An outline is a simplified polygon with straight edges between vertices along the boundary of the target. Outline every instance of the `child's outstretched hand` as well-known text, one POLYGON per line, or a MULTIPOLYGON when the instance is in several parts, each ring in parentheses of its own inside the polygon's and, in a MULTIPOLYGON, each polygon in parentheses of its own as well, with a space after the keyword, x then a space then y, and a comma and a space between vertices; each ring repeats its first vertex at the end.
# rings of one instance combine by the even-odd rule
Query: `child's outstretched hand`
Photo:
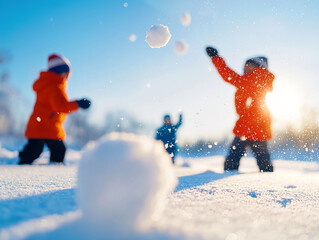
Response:
POLYGON ((91 103, 91 101, 85 98, 84 99, 78 100, 76 101, 78 106, 79 107, 83 109, 88 109, 90 107, 91 103))
POLYGON ((217 49, 216 49, 212 47, 207 47, 206 50, 208 56, 212 58, 213 57, 217 56, 218 54, 218 53, 217 49))

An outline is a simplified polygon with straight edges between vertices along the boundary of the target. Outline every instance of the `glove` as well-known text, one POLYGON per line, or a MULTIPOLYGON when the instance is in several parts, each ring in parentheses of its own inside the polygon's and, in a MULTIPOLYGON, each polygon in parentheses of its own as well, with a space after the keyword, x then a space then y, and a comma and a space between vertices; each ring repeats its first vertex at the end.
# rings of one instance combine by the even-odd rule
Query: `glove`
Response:
POLYGON ((217 56, 218 54, 218 53, 217 49, 216 49, 212 47, 207 47, 206 50, 208 56, 212 58, 213 57, 217 56))
POLYGON ((86 109, 88 109, 90 106, 91 105, 91 101, 85 98, 82 98, 84 99, 78 100, 76 102, 79 108, 86 109))

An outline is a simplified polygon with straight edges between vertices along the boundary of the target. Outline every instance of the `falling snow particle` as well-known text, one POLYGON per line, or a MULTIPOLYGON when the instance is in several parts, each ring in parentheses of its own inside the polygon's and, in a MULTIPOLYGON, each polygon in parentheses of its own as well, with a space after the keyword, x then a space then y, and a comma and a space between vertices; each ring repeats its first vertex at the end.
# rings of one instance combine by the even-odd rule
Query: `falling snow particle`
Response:
POLYGON ((124 3, 123 5, 124 7, 128 7, 128 3, 124 3))
POLYGON ((187 13, 182 14, 181 18, 180 19, 181 23, 185 26, 189 26, 191 23, 191 16, 190 14, 186 12, 187 13))
POLYGON ((179 55, 181 55, 185 54, 188 50, 188 48, 189 48, 187 43, 183 40, 179 41, 176 41, 174 45, 175 52, 179 55))
POLYGON ((35 119, 39 122, 41 122, 41 118, 39 117, 38 117, 35 119))
POLYGON ((151 84, 149 83, 147 83, 146 86, 147 88, 151 88, 151 84))
POLYGON ((151 48, 160 48, 166 46, 169 41, 171 37, 170 31, 169 31, 168 27, 161 24, 159 24, 151 27, 147 32, 146 37, 146 41, 151 48))
POLYGON ((131 34, 129 37, 129 41, 134 42, 137 40, 137 36, 135 34, 131 34))
POLYGON ((208 147, 210 149, 214 146, 211 144, 209 144, 208 147))

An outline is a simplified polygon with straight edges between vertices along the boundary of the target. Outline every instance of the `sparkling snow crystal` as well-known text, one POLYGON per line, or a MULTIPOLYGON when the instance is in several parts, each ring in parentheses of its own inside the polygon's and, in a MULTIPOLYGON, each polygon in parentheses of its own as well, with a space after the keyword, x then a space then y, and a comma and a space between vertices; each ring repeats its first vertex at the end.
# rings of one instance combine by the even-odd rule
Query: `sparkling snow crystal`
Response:
POLYGON ((168 27, 161 24, 159 24, 151 27, 147 32, 146 37, 146 41, 151 48, 160 48, 166 46, 169 41, 171 37, 170 31, 169 31, 168 27))
POLYGON ((79 193, 79 203, 83 213, 83 218, 91 228, 107 232, 108 236, 124 235, 137 233, 146 231, 154 221, 160 217, 163 204, 168 193, 172 191, 176 184, 176 178, 174 175, 170 158, 159 142, 144 136, 138 136, 131 134, 121 133, 114 133, 104 137, 98 142, 92 143, 88 146, 80 162, 78 183, 79 193))

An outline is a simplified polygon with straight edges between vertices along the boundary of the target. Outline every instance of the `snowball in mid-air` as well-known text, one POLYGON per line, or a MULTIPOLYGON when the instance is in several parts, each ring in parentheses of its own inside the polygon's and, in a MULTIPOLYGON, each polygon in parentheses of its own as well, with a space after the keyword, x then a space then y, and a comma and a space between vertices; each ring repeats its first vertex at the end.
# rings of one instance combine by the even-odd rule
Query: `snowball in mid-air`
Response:
POLYGON ((189 26, 191 23, 191 16, 190 14, 186 12, 187 13, 182 14, 181 18, 180 19, 181 23, 185 26, 189 26))
POLYGON ((185 54, 187 52, 188 48, 188 44, 183 40, 179 41, 176 41, 174 45, 175 52, 180 55, 185 54))
POLYGON ((129 39, 131 42, 135 42, 137 40, 137 36, 135 34, 131 34, 129 37, 129 39))
POLYGON ((171 37, 170 31, 169 31, 168 27, 161 24, 159 24, 151 27, 147 32, 146 37, 146 41, 151 48, 160 48, 166 46, 169 41, 171 37))
POLYGON ((164 202, 167 194, 173 190, 176 184, 176 178, 174 175, 170 158, 164 149, 161 143, 145 136, 140 136, 124 133, 114 133, 101 138, 98 142, 94 142, 87 146, 79 165, 78 180, 78 195, 80 207, 83 213, 83 218, 89 228, 104 232, 109 236, 125 235, 140 232, 146 231, 152 223, 154 219, 160 217, 164 202))

